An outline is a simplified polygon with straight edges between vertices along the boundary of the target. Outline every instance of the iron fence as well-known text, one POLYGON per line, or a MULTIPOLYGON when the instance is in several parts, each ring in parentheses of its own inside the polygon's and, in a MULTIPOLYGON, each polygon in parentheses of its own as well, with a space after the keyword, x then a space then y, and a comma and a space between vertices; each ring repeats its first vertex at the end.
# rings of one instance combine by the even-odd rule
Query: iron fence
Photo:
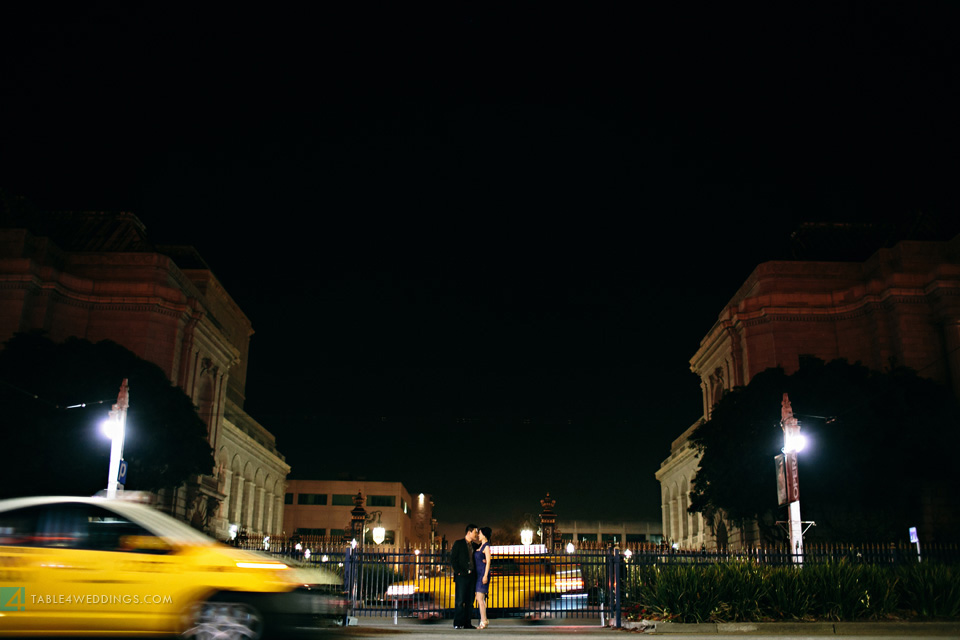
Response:
MULTIPOLYGON (((487 614, 489 618, 520 617, 529 619, 550 618, 600 618, 610 609, 609 560, 605 553, 562 554, 548 553, 502 553, 494 557, 490 575, 487 614)), ((345 583, 355 616, 387 616, 428 620, 454 617, 456 590, 447 552, 438 550, 350 549, 345 552, 345 583)))
MULTIPOLYGON (((236 543, 239 547, 273 554, 293 564, 323 568, 340 576, 352 608, 352 615, 419 619, 424 620, 453 618, 456 598, 455 586, 447 549, 417 548, 400 549, 383 545, 356 547, 305 538, 286 538, 273 536, 236 543)), ((494 555, 489 582, 488 618, 519 617, 530 619, 551 618, 588 619, 603 621, 612 614, 616 584, 611 549, 599 547, 571 553, 549 552, 540 547, 531 550, 518 546, 494 555)))
POLYGON ((889 566, 926 561, 942 564, 960 564, 960 548, 956 545, 926 545, 920 549, 908 543, 886 544, 807 544, 801 554, 794 552, 785 546, 759 546, 740 549, 710 550, 676 550, 664 545, 627 544, 622 547, 628 562, 641 565, 708 564, 735 562, 752 562, 773 566, 813 564, 824 564, 841 562, 889 566))
MULTIPOLYGON (((637 590, 643 566, 705 565, 748 562, 766 566, 853 563, 894 567, 917 562, 960 564, 960 553, 956 546, 925 547, 919 555, 915 547, 907 545, 809 545, 801 558, 786 548, 758 548, 718 551, 684 551, 662 546, 638 544, 611 545, 583 543, 572 552, 537 550, 532 553, 519 546, 494 555, 488 600, 488 617, 558 618, 605 623, 608 618, 619 627, 622 604, 637 590)), ((452 618, 455 606, 455 588, 447 550, 435 548, 398 548, 381 545, 355 548, 336 541, 306 538, 264 537, 237 545, 277 555, 294 564, 323 568, 339 576, 355 616, 431 619, 452 618)))

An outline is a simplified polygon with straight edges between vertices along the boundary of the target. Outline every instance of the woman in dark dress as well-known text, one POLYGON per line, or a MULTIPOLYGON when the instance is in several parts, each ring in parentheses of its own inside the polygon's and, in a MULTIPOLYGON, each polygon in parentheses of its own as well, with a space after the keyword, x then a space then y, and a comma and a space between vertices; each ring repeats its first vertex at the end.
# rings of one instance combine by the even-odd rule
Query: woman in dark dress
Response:
POLYGON ((487 611, 487 597, 491 572, 492 559, 489 541, 492 531, 490 527, 480 527, 478 538, 480 544, 479 548, 474 552, 477 575, 476 592, 476 597, 481 619, 478 629, 483 629, 488 626, 487 611))

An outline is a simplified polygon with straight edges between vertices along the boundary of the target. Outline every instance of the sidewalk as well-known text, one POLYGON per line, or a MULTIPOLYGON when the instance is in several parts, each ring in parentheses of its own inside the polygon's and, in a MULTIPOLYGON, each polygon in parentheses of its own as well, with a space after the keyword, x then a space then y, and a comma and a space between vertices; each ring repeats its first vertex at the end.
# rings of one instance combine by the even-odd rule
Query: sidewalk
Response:
POLYGON ((730 634, 785 635, 800 634, 814 636, 861 636, 865 635, 902 637, 909 636, 934 636, 960 638, 960 622, 808 622, 730 623, 710 623, 688 624, 668 622, 646 621, 629 622, 624 621, 621 628, 652 634, 730 634))
MULTIPOLYGON (((599 619, 549 619, 536 621, 509 619, 493 619, 491 628, 484 632, 485 636, 541 634, 553 636, 572 634, 579 636, 616 633, 642 633, 646 635, 668 635, 672 634, 730 636, 736 635, 820 637, 825 636, 875 636, 903 638, 920 636, 960 638, 960 621, 939 622, 803 622, 725 623, 709 623, 689 624, 653 621, 623 622, 620 631, 613 627, 608 619, 602 627, 599 619)), ((449 620, 433 623, 426 623, 400 618, 395 625, 392 618, 383 617, 365 618, 358 619, 358 626, 348 628, 361 634, 364 629, 392 630, 400 634, 445 635, 454 631, 449 620)))

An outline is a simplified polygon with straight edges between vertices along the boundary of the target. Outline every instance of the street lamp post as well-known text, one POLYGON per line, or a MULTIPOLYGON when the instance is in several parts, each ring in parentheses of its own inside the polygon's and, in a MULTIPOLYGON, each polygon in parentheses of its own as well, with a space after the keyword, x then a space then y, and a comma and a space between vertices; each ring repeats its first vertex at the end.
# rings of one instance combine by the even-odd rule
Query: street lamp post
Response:
POLYGON ((112 442, 108 472, 107 493, 107 498, 115 498, 118 490, 123 488, 119 481, 120 469, 122 459, 125 434, 125 426, 127 410, 129 406, 129 399, 128 380, 124 378, 119 391, 117 403, 113 405, 108 418, 106 427, 112 442))
POLYGON ((784 434, 784 443, 782 460, 785 486, 785 498, 788 505, 788 531, 791 550, 798 565, 803 563, 803 524, 800 513, 798 468, 797 470, 797 453, 805 447, 805 438, 800 432, 800 426, 798 421, 794 416, 788 394, 784 392, 782 403, 782 417, 781 424, 784 434))

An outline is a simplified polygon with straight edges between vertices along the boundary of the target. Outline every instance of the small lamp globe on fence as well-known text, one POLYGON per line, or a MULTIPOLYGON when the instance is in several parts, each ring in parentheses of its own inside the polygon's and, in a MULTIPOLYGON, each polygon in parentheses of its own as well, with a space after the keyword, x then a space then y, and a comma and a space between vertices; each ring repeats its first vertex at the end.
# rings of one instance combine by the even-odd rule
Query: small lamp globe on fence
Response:
POLYGON ((385 535, 386 531, 381 522, 380 517, 380 512, 377 512, 377 525, 373 528, 372 533, 372 537, 374 542, 378 545, 382 544, 385 539, 385 535))

